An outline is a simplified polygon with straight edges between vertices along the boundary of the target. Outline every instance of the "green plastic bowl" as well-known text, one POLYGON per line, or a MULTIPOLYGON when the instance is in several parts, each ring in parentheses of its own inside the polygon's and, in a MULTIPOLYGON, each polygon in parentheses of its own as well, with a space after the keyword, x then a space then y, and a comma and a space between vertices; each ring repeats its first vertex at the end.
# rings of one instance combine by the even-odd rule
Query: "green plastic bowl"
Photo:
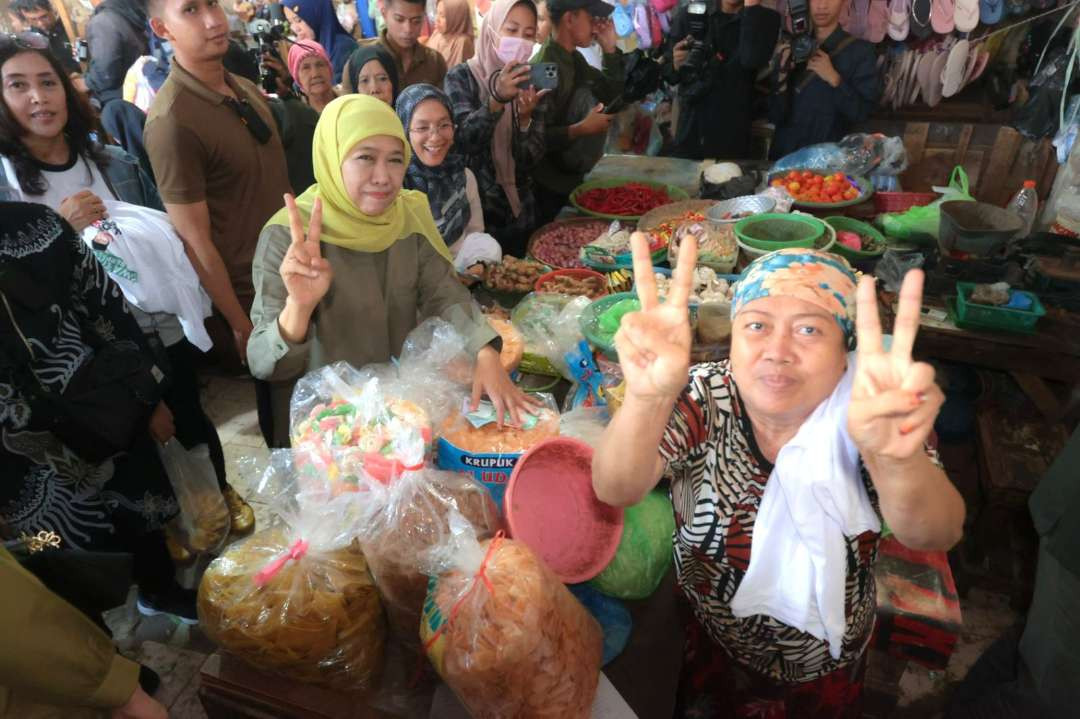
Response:
POLYGON ((871 238, 876 245, 876 249, 858 251, 847 247, 838 240, 832 247, 830 251, 852 261, 872 259, 882 256, 887 247, 887 241, 883 234, 871 225, 845 216, 832 216, 824 219, 836 232, 845 231, 854 232, 862 236, 871 238))
POLYGON ((649 186, 655 189, 665 189, 672 203, 689 199, 689 195, 683 190, 675 186, 639 178, 625 177, 617 177, 586 182, 580 185, 571 192, 569 198, 572 205, 580 212, 589 216, 613 220, 622 220, 636 222, 640 219, 641 215, 615 215, 596 212, 583 207, 577 203, 577 196, 582 192, 596 188, 610 188, 632 183, 637 183, 649 186))
MULTIPOLYGON (((584 309, 579 320, 579 325, 586 340, 593 346, 601 350, 606 357, 614 361, 618 361, 618 355, 614 345, 614 336, 618 327, 604 327, 601 322, 601 317, 606 310, 624 300, 630 302, 628 311, 640 311, 640 301, 635 291, 612 294, 602 297, 594 301, 584 309)), ((689 305, 688 310, 691 326, 696 326, 699 305, 689 305)))
POLYGON ((748 246, 767 252, 794 247, 811 248, 825 232, 825 224, 820 220, 804 215, 776 213, 768 213, 743 219, 734 225, 736 237, 748 246))

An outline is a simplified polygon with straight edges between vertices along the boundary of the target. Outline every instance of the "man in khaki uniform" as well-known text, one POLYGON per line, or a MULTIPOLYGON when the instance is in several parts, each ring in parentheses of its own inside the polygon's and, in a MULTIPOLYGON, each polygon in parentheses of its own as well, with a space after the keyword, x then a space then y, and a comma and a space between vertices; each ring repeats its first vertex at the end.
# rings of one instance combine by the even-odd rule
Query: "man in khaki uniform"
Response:
MULTIPOLYGON (((425 0, 386 0, 382 11, 387 26, 378 37, 362 41, 360 45, 381 44, 394 58, 399 82, 398 93, 413 84, 426 83, 442 88, 447 70, 446 61, 440 53, 419 43, 425 9, 425 0)), ((346 94, 357 91, 352 85, 350 74, 350 63, 346 63, 342 76, 343 90, 346 94)))
POLYGON ((139 665, 117 653, 110 639, 81 612, 50 591, 0 546, 0 668, 0 718, 9 719, 167 719, 167 710, 138 687, 139 665))

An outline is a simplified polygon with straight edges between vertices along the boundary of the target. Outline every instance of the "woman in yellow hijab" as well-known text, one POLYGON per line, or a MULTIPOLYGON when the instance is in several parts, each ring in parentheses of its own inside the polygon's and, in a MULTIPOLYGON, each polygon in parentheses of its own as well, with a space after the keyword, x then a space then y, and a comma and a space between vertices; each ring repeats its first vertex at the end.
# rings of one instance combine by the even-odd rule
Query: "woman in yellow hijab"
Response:
MULTIPOLYGON (((407 335, 422 318, 447 314, 452 308, 471 305, 470 295, 456 277, 449 250, 438 233, 425 194, 401 189, 411 150, 398 116, 390 106, 374 97, 352 94, 335 99, 325 107, 317 126, 313 146, 315 184, 297 198, 285 195, 286 206, 271 218, 260 235, 252 269, 256 295, 251 314, 255 328, 248 343, 248 362, 254 377, 273 381, 275 445, 288 445, 289 401, 294 380, 309 371, 343 359, 358 367, 397 356, 407 335)), ((497 408, 516 418, 530 404, 501 367, 493 330, 484 323, 462 328, 477 356, 473 397, 487 394, 497 408)), ((468 311, 455 313, 458 317, 475 315, 468 311)))

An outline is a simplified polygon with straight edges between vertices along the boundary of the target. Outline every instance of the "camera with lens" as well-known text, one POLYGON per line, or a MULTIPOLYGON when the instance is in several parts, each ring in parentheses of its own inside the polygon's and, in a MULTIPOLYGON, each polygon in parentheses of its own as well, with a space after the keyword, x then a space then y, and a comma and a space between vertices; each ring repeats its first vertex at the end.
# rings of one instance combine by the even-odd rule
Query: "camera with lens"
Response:
POLYGON ((249 23, 248 30, 258 44, 256 51, 261 86, 264 91, 271 94, 278 92, 277 82, 278 74, 274 69, 266 65, 263 59, 268 53, 280 62, 284 62, 277 50, 277 43, 286 36, 288 29, 283 7, 279 2, 273 2, 259 8, 256 18, 249 23))
POLYGON ((680 91, 683 96, 692 99, 704 94, 708 86, 708 78, 704 76, 710 52, 708 34, 707 3, 700 0, 693 0, 687 4, 687 18, 689 47, 687 58, 680 69, 680 91))
POLYGON ((788 9, 791 21, 791 39, 792 60, 795 65, 806 64, 817 49, 817 43, 812 32, 812 26, 809 9, 809 0, 789 0, 788 9))

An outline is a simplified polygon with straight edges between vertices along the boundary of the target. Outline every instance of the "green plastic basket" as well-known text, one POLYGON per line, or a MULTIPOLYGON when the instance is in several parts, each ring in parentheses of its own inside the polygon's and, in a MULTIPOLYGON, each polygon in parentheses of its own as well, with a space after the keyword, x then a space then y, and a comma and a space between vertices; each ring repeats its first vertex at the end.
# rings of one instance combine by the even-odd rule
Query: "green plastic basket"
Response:
POLYGON ((1046 310, 1036 294, 1019 290, 1011 290, 1027 296, 1032 300, 1032 307, 1028 311, 1000 306, 985 305, 971 302, 970 297, 975 285, 969 282, 957 282, 957 293, 955 309, 956 326, 966 329, 978 329, 1029 334, 1035 332, 1035 326, 1039 319, 1046 314, 1046 310))
POLYGON ((736 237, 744 243, 759 250, 772 251, 793 247, 811 248, 825 232, 825 225, 822 221, 807 215, 797 214, 770 213, 753 216, 739 221, 735 226, 736 237))
POLYGON ((582 183, 571 192, 569 198, 572 205, 580 212, 587 215, 612 220, 623 220, 635 222, 640 219, 641 215, 615 215, 596 212, 585 208, 578 204, 577 197, 579 193, 596 188, 609 188, 624 185, 632 182, 649 186, 658 189, 665 189, 672 202, 689 199, 689 195, 683 190, 675 186, 639 178, 623 177, 616 177, 582 183))
POLYGON ((843 231, 854 232, 865 237, 869 237, 876 243, 877 249, 870 251, 863 250, 861 251, 850 249, 837 240, 830 251, 852 261, 872 259, 882 256, 887 247, 887 241, 884 235, 871 225, 845 216, 825 217, 825 222, 838 232, 843 231))

